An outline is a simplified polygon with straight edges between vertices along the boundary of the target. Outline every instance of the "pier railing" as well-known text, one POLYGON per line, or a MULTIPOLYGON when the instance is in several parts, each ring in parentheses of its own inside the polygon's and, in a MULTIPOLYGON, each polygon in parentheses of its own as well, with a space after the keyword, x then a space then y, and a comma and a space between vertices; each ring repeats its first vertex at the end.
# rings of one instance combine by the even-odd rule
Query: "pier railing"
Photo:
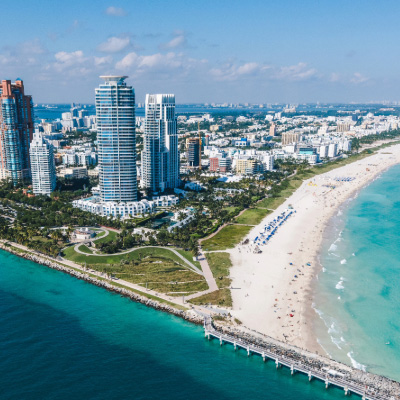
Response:
POLYGON ((260 355, 265 362, 268 358, 274 361, 277 368, 284 366, 288 367, 291 371, 292 375, 296 372, 302 373, 308 376, 310 382, 314 378, 318 379, 324 382, 326 388, 332 385, 342 388, 345 395, 352 393, 359 395, 364 400, 391 400, 400 398, 400 397, 379 393, 378 389, 369 387, 353 380, 343 374, 339 373, 335 374, 331 372, 313 368, 289 356, 276 353, 267 348, 250 342, 242 338, 238 338, 232 335, 221 332, 214 327, 211 317, 205 315, 204 324, 205 336, 209 339, 213 337, 219 340, 221 345, 224 343, 229 343, 233 345, 235 350, 239 347, 247 351, 248 356, 252 354, 260 355))

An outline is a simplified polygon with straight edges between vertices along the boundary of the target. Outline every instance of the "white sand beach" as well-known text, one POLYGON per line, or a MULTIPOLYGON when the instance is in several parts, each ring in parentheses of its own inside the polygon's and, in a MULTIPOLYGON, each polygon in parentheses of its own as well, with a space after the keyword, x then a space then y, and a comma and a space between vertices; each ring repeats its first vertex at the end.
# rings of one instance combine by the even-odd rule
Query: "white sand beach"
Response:
POLYGON ((323 237, 324 230, 339 206, 390 166, 400 163, 400 144, 383 149, 373 155, 305 181, 299 189, 275 211, 267 217, 247 235, 251 243, 247 245, 238 245, 230 251, 233 266, 231 270, 233 306, 232 314, 243 322, 244 326, 308 350, 323 353, 312 331, 312 322, 316 315, 312 307, 311 287, 313 279, 318 272, 320 267, 316 261, 323 237), (261 246, 262 254, 253 253, 255 239, 267 224, 290 206, 296 211, 277 231, 268 244, 261 246), (337 181, 336 178, 355 178, 350 181, 337 181))

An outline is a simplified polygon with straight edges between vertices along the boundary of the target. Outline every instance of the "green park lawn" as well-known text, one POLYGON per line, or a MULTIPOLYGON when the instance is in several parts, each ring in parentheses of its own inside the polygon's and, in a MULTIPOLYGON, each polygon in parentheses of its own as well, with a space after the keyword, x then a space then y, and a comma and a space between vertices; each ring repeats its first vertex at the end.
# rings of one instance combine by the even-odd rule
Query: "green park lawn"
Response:
POLYGON ((271 212, 270 210, 262 208, 252 208, 247 210, 242 214, 238 217, 236 218, 236 222, 239 224, 257 225, 261 222, 263 218, 271 212))
POLYGON ((213 237, 207 240, 202 242, 202 248, 206 251, 220 250, 224 250, 228 248, 232 248, 242 240, 252 228, 251 226, 239 225, 227 225, 213 237))
POLYGON ((217 305, 223 307, 232 307, 232 302, 231 293, 229 288, 224 288, 204 295, 202 296, 191 299, 189 302, 196 305, 206 305, 210 304, 217 305))
POLYGON ((193 264, 198 268, 201 270, 201 267, 200 262, 196 261, 193 261, 193 254, 189 251, 178 249, 174 249, 179 253, 185 258, 193 264))
POLYGON ((191 303, 199 305, 204 305, 211 304, 228 307, 232 307, 232 299, 230 290, 231 280, 229 277, 230 273, 230 269, 232 265, 229 253, 217 252, 219 253, 206 253, 206 257, 214 277, 217 283, 219 290, 190 300, 191 303))
POLYGON ((231 279, 229 277, 230 273, 230 269, 232 265, 229 253, 220 252, 216 253, 206 253, 206 257, 211 270, 219 288, 224 288, 229 287, 231 283, 231 279))
POLYGON ((107 243, 112 241, 115 240, 118 234, 117 232, 109 230, 109 234, 106 236, 105 237, 103 233, 102 235, 99 239, 95 241, 96 244, 101 243, 107 243))
POLYGON ((127 254, 121 255, 100 256, 92 255, 84 255, 75 252, 73 246, 63 250, 65 258, 83 265, 86 263, 87 267, 145 287, 160 292, 178 296, 186 295, 200 291, 206 290, 208 286, 204 277, 188 269, 186 264, 177 256, 167 249, 151 248, 143 248, 127 254))

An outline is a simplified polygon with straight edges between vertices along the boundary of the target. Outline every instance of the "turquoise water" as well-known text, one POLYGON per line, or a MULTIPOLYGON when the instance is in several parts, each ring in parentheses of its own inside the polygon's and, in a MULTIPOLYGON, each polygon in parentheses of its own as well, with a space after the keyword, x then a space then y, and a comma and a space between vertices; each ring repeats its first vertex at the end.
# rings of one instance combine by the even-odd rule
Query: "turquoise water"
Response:
POLYGON ((283 368, 277 371, 273 362, 263 363, 261 357, 253 356, 248 358, 245 351, 234 352, 232 346, 226 345, 220 347, 216 340, 207 341, 204 337, 202 328, 186 322, 176 317, 151 309, 59 272, 16 257, 5 252, 0 253, 0 399, 8 399, 186 399, 343 399, 343 392, 333 387, 326 391, 322 382, 313 381, 309 384, 306 376, 298 374, 291 378, 289 369, 283 368))
POLYGON ((381 374, 400 380, 400 184, 400 166, 395 166, 362 190, 355 199, 350 200, 339 212, 330 225, 323 248, 321 260, 323 271, 319 273, 314 302, 315 307, 321 317, 317 325, 318 336, 323 347, 332 355, 357 367, 381 374))

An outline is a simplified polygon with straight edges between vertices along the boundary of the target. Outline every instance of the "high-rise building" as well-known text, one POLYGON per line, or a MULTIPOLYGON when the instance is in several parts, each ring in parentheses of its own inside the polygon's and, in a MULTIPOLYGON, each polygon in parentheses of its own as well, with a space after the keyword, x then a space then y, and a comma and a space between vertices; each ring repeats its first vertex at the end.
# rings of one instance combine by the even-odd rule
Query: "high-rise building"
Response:
POLYGON ((180 160, 178 147, 177 124, 177 120, 175 114, 175 96, 171 94, 146 94, 145 113, 144 145, 142 155, 142 172, 143 186, 153 192, 163 191, 167 188, 174 188, 179 186, 179 166, 180 160))
POLYGON ((14 84, 9 80, 1 80, 0 91, 0 179, 10 178, 15 185, 27 178, 30 179, 30 166, 29 147, 33 132, 33 108, 31 96, 25 95, 23 81, 18 78, 14 84))
POLYGON ((43 139, 42 135, 38 130, 33 134, 33 139, 30 145, 30 156, 33 190, 34 194, 42 194, 50 196, 50 195, 56 186, 56 175, 54 155, 54 150, 52 145, 43 139))
POLYGON ((276 126, 273 122, 270 127, 269 133, 271 137, 272 135, 273 137, 276 136, 277 130, 276 126))
POLYGON ((136 143, 135 128, 135 96, 133 88, 125 83, 126 76, 100 76, 105 82, 96 89, 97 140, 98 147, 100 197, 102 201, 128 202, 137 201, 136 143))
POLYGON ((186 141, 186 151, 187 151, 186 155, 188 162, 189 167, 199 167, 201 162, 200 157, 200 139, 196 137, 192 137, 194 138, 187 138, 186 141))

